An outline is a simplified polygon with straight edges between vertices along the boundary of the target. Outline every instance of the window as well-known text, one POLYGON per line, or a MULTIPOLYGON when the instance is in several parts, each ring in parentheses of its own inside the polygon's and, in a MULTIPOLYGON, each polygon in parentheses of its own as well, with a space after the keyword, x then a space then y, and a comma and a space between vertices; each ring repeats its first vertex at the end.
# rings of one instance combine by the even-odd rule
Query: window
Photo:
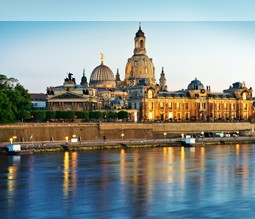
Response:
POLYGON ((243 105, 244 110, 247 110, 247 104, 245 102, 243 105))
POLYGON ((189 109, 189 104, 187 103, 185 103, 185 109, 189 109))
POLYGON ((172 109, 173 106, 172 105, 174 104, 170 103, 168 105, 169 109, 172 109))
POLYGON ((142 40, 140 40, 140 48, 144 48, 144 41, 142 40))
POLYGON ((148 90, 148 98, 152 98, 153 96, 153 91, 152 90, 148 90))
POLYGON ((177 109, 180 109, 180 103, 177 103, 177 109))
POLYGON ((206 103, 203 103, 203 109, 206 109, 206 103))
POLYGON ((234 102, 232 105, 232 110, 236 110, 236 106, 234 102))

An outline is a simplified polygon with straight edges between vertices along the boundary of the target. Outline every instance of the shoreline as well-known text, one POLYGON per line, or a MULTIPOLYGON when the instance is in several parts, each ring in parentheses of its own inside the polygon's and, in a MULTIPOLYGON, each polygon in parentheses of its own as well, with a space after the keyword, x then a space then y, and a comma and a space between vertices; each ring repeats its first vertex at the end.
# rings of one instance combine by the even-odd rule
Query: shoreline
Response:
MULTIPOLYGON (((31 151, 35 153, 49 152, 78 151, 94 150, 115 149, 142 148, 163 147, 179 147, 183 146, 181 142, 182 138, 175 138, 173 139, 153 139, 133 140, 103 141, 91 141, 74 143, 56 142, 15 142, 12 144, 20 144, 22 151, 31 151)), ((255 144, 255 136, 245 137, 241 137, 239 136, 234 138, 232 137, 226 138, 228 137, 206 138, 196 138, 196 143, 188 146, 183 147, 202 147, 207 145, 228 144, 255 144)), ((6 142, 0 145, 0 152, 4 152, 6 147, 10 143, 6 142)))

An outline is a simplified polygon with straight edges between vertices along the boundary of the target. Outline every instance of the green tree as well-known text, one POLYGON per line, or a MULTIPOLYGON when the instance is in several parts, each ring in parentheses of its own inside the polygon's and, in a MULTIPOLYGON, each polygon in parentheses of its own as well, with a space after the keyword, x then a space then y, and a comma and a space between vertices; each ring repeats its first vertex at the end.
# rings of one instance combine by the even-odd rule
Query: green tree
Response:
POLYGON ((57 110, 55 113, 56 118, 59 119, 63 119, 64 118, 63 113, 63 111, 57 110))
POLYGON ((68 110, 69 111, 65 111, 61 112, 63 113, 63 118, 66 119, 74 119, 75 113, 74 111, 68 110))
POLYGON ((47 110, 45 112, 46 116, 46 120, 55 119, 56 117, 56 112, 55 111, 47 110))
POLYGON ((7 96, 4 92, 0 91, 0 122, 3 123, 13 122, 15 120, 15 116, 13 112, 11 106, 13 105, 10 102, 10 101, 7 96))
POLYGON ((122 111, 124 110, 120 111, 117 113, 118 119, 123 119, 121 120, 125 119, 128 119, 128 112, 126 111, 122 111))
POLYGON ((89 118, 92 119, 101 119, 102 117, 103 116, 101 111, 90 111, 89 114, 89 118))
POLYGON ((45 120, 46 116, 46 115, 45 111, 41 110, 33 110, 35 111, 31 111, 31 115, 33 118, 33 120, 37 121, 41 121, 40 122, 44 120, 45 120))
POLYGON ((108 112, 107 111, 103 111, 102 113, 102 117, 104 120, 108 118, 108 112))
POLYGON ((85 119, 89 118, 89 112, 87 111, 75 111, 75 117, 76 115, 78 119, 85 119))
POLYGON ((0 106, 6 106, 0 110, 6 114, 0 117, 0 122, 4 123, 9 122, 13 122, 19 120, 27 119, 29 115, 28 110, 32 109, 31 108, 31 97, 27 90, 20 84, 19 84, 17 80, 13 78, 8 78, 7 76, 0 74, 0 89, 1 95, 0 106))
POLYGON ((116 112, 112 111, 110 111, 109 113, 108 111, 108 116, 110 119, 114 119, 118 118, 118 116, 116 112))

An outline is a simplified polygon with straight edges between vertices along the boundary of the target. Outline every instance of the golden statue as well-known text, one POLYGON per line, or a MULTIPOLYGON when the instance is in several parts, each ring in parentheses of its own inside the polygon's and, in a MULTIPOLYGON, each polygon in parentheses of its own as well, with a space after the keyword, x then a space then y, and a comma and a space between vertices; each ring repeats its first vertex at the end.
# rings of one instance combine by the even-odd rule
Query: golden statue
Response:
POLYGON ((151 77, 149 80, 149 85, 153 85, 153 79, 151 77))
POLYGON ((101 64, 104 64, 104 55, 105 54, 101 53, 101 64))
POLYGON ((246 85, 246 84, 243 80, 243 86, 245 89, 246 85))

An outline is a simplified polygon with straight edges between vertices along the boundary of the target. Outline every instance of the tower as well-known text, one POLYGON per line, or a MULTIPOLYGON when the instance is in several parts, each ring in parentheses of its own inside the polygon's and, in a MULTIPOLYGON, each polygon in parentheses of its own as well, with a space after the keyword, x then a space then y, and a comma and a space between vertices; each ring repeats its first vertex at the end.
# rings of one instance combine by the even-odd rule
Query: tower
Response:
POLYGON ((133 86, 137 83, 138 83, 140 79, 144 79, 152 81, 153 84, 155 84, 155 69, 151 58, 148 57, 146 53, 146 38, 144 33, 141 28, 141 25, 139 25, 139 28, 135 35, 134 42, 134 53, 132 57, 128 59, 125 71, 125 85, 128 86, 133 86), (132 81, 129 80, 132 79, 132 81))
POLYGON ((160 91, 167 91, 166 79, 165 76, 164 69, 162 66, 162 71, 161 72, 159 81, 160 91))
POLYGON ((134 39, 135 46, 134 51, 134 55, 146 54, 146 40, 144 32, 141 29, 141 23, 139 26, 139 29, 134 39))
POLYGON ((87 79, 85 75, 85 67, 83 70, 83 76, 82 76, 80 84, 86 87, 88 86, 87 79))

